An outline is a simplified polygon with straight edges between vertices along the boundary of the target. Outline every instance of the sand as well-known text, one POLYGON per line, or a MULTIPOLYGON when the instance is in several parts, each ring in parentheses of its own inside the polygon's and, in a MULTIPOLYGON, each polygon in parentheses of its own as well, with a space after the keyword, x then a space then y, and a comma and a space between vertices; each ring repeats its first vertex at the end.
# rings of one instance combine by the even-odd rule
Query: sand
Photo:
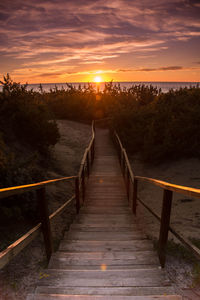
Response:
MULTIPOLYGON (((132 157, 131 160, 132 169, 134 170, 135 175, 149 177, 156 179, 158 179, 172 183, 196 188, 200 188, 200 160, 194 158, 165 163, 157 166, 153 166, 142 163, 137 157, 132 157)), ((171 224, 179 233, 188 238, 193 238, 200 239, 200 199, 189 197, 176 193, 174 193, 171 217, 171 224)), ((139 197, 143 200, 160 215, 161 213, 163 190, 160 188, 147 183, 141 182, 139 184, 139 197)), ((159 223, 150 214, 143 210, 143 215, 146 226, 147 233, 151 236, 158 237, 159 229, 159 223)), ((172 238, 171 234, 169 238, 172 238)))

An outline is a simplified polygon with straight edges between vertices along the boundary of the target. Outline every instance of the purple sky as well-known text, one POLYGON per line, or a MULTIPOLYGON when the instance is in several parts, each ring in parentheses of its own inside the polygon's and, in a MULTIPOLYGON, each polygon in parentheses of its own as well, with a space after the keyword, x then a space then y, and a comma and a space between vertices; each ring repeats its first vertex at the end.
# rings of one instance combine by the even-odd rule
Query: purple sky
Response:
POLYGON ((34 83, 45 82, 65 82, 92 81, 96 74, 100 75, 103 80, 128 81, 200 81, 200 0, 193 0, 111 0, 107 1, 97 0, 54 0, 50 1, 46 0, 7 0, 0 3, 0 33, 1 37, 0 56, 0 78, 8 72, 15 81, 34 83))

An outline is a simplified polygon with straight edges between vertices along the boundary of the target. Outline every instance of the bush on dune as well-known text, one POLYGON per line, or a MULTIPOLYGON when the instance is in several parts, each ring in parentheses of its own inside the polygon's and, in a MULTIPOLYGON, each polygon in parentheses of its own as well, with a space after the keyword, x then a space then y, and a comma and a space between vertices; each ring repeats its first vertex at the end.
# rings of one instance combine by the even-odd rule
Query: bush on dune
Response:
POLYGON ((49 146, 55 145, 59 138, 59 134, 57 126, 55 121, 50 121, 51 117, 48 111, 48 107, 42 99, 39 93, 27 90, 27 85, 22 85, 18 83, 13 82, 8 74, 4 78, 4 82, 0 82, 3 86, 3 90, 0 96, 1 105, 0 110, 1 121, 0 125, 1 129, 4 134, 6 140, 9 134, 12 136, 15 135, 20 141, 22 143, 29 145, 36 150, 40 151, 47 151, 49 146))
POLYGON ((114 84, 111 82, 105 84, 104 90, 97 93, 91 85, 76 88, 71 85, 67 85, 67 89, 58 90, 58 89, 43 94, 44 101, 57 118, 64 118, 81 121, 91 121, 92 119, 105 118, 107 117, 111 119, 112 127, 117 130, 126 148, 132 153, 140 153, 143 160, 154 163, 158 163, 163 160, 194 156, 200 157, 200 141, 198 133, 200 129, 200 87, 182 88, 176 91, 172 90, 164 94, 158 89, 152 86, 136 85, 129 88, 123 88, 119 85, 114 84))
MULTIPOLYGON (((52 115, 49 113, 47 104, 43 100, 40 93, 27 90, 27 85, 22 85, 11 80, 8 73, 1 82, 2 86, 2 92, 0 92, 0 188, 28 184, 45 179, 45 174, 44 167, 42 168, 47 161, 50 147, 56 144, 59 138, 58 128, 55 121, 52 120, 52 115)), ((4 226, 4 221, 9 219, 14 222, 18 219, 25 218, 29 221, 36 218, 36 211, 37 203, 35 197, 35 193, 25 193, 23 195, 2 199, 0 206, 0 225, 4 226)))
POLYGON ((175 91, 172 90, 167 93, 161 93, 151 102, 133 109, 127 108, 121 117, 119 114, 113 118, 125 144, 131 152, 139 152, 144 160, 154 163, 169 159, 177 159, 183 157, 200 157, 200 138, 199 134, 200 130, 200 91, 199 87, 195 87, 191 88, 186 88, 175 91), (120 123, 118 122, 124 120, 125 120, 125 124, 120 123))

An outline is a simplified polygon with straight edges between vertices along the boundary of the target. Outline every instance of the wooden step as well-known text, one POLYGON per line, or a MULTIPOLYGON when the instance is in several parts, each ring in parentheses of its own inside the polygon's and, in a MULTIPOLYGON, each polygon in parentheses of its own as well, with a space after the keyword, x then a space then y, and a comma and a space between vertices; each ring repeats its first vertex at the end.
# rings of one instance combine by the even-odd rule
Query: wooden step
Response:
MULTIPOLYGON (((105 295, 103 296, 109 295, 109 297, 116 296, 135 296, 162 295, 171 295, 175 294, 174 289, 174 288, 168 286, 166 287, 78 287, 80 286, 74 287, 70 287, 64 288, 66 287, 44 286, 39 286, 36 290, 36 294, 54 294, 54 295, 58 294, 69 295, 82 295, 80 296, 89 295, 95 296, 100 295, 105 295)), ((154 300, 158 299, 154 298, 154 300)), ((182 298, 177 298, 180 299, 182 298)))
POLYGON ((131 232, 135 229, 137 229, 136 225, 134 223, 134 225, 132 224, 124 226, 117 224, 114 226, 110 225, 109 227, 102 223, 102 224, 93 225, 93 224, 86 225, 82 224, 73 224, 69 227, 74 230, 78 230, 80 232, 100 232, 131 232))
POLYGON ((133 240, 140 239, 144 239, 146 238, 145 235, 139 232, 114 232, 89 232, 80 232, 77 230, 73 230, 72 228, 69 232, 65 233, 64 239, 73 240, 86 240, 113 241, 133 240))
POLYGON ((84 213, 80 213, 77 218, 81 219, 90 220, 88 219, 98 220, 102 220, 106 221, 107 220, 122 221, 129 221, 134 219, 134 217, 128 212, 129 213, 119 214, 94 214, 84 213))
POLYGON ((137 223, 133 220, 112 220, 96 219, 96 221, 93 217, 93 219, 78 218, 72 223, 75 224, 81 224, 95 226, 103 226, 103 227, 107 226, 107 227, 111 226, 115 226, 124 227, 136 224, 137 223))
POLYGON ((89 206, 87 207, 83 207, 80 211, 80 213, 98 214, 104 214, 108 215, 112 214, 113 215, 120 214, 125 215, 123 214, 128 214, 130 213, 130 209, 127 207, 113 207, 109 208, 108 206, 101 207, 97 207, 89 206))
POLYGON ((104 226, 102 227, 108 226, 106 227, 112 226, 116 226, 123 227, 130 226, 136 224, 135 221, 129 220, 130 221, 118 220, 120 221, 115 220, 111 220, 97 219, 98 220, 92 219, 88 219, 82 218, 74 221, 73 224, 81 224, 87 226, 85 225, 90 225, 95 227, 96 225, 97 227, 104 226))
POLYGON ((106 197, 101 198, 99 197, 100 198, 95 197, 94 199, 88 198, 87 199, 84 204, 84 207, 91 206, 91 205, 96 207, 105 205, 109 207, 114 205, 122 207, 129 207, 129 205, 127 199, 123 198, 120 199, 115 197, 108 199, 104 198, 106 197))
POLYGON ((73 241, 63 240, 60 245, 59 250, 62 251, 86 252, 107 251, 136 251, 153 250, 153 246, 151 241, 147 240, 122 241, 73 241))
POLYGON ((59 299, 68 300, 73 300, 78 299, 83 300, 180 300, 183 298, 180 296, 173 295, 147 296, 107 296, 101 295, 97 296, 93 295, 79 295, 77 299, 77 296, 78 295, 67 295, 59 294, 55 295, 49 294, 31 294, 33 295, 28 295, 28 296, 27 300, 55 300, 59 299))
POLYGON ((169 286, 169 281, 166 277, 166 274, 161 270, 155 269, 141 270, 117 270, 95 271, 97 270, 74 271, 50 269, 45 272, 45 277, 40 279, 39 284, 43 286, 45 285, 61 287, 75 286, 84 287, 111 287, 113 286, 122 287, 126 286, 131 287, 146 287, 169 286))
POLYGON ((154 265, 158 266, 159 262, 157 257, 154 251, 146 250, 147 251, 123 252, 118 251, 116 252, 111 251, 101 252, 71 252, 73 253, 60 251, 53 255, 49 264, 49 268, 64 268, 69 265, 73 265, 92 266, 92 265, 99 266, 99 269, 102 265, 109 266, 124 266, 124 268, 127 266, 148 265, 154 265))

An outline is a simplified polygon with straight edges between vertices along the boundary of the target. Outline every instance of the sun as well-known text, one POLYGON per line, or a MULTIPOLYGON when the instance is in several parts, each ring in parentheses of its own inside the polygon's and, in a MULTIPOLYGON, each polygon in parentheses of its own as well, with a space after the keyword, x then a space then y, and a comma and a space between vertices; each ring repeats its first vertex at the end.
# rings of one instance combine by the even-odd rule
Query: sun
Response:
POLYGON ((101 83, 102 81, 102 77, 101 76, 97 76, 93 78, 95 79, 93 81, 97 83, 101 83))

